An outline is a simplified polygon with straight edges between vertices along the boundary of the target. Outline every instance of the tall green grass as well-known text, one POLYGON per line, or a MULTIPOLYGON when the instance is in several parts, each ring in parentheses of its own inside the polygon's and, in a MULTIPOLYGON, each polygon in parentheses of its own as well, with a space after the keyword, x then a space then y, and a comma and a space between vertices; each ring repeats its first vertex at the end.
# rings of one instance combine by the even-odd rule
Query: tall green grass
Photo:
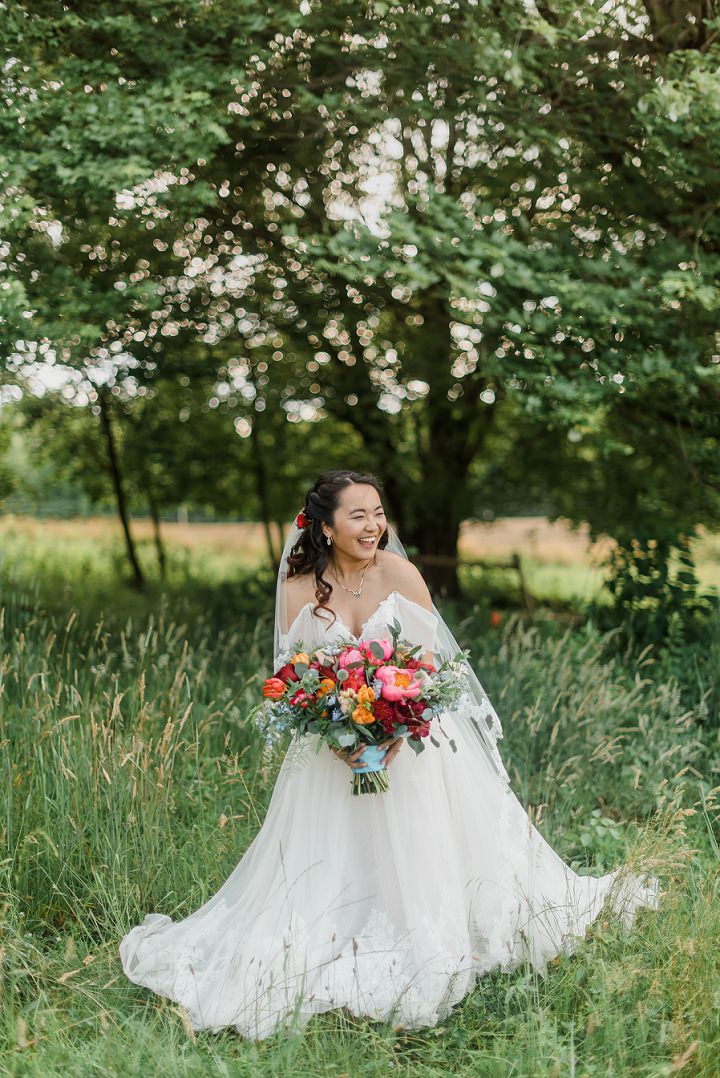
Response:
POLYGON ((337 1011, 314 1017, 304 1037, 248 1043, 233 1033, 192 1033, 181 1009, 126 980, 116 951, 120 937, 152 909, 182 918, 211 896, 234 867, 261 825, 280 760, 264 762, 249 716, 270 659, 271 599, 259 619, 258 580, 237 584, 235 610, 227 598, 203 610, 180 596, 160 602, 156 612, 117 617, 111 603, 101 621, 46 600, 41 585, 8 587, 7 577, 0 614, 0 742, 3 772, 0 875, 1 1073, 21 1075, 388 1075, 697 1075, 716 1075, 720 1048, 720 916, 718 898, 717 728, 708 722, 708 674, 683 678, 666 670, 651 651, 633 661, 614 655, 591 624, 565 628, 511 618, 500 634, 487 632, 474 612, 453 611, 454 626, 505 724, 504 755, 517 793, 546 837, 578 871, 603 872, 626 859, 659 873, 665 893, 659 913, 642 912, 628 940, 607 916, 598 921, 577 955, 554 961, 544 979, 527 969, 485 977, 439 1029, 399 1031, 337 1011))

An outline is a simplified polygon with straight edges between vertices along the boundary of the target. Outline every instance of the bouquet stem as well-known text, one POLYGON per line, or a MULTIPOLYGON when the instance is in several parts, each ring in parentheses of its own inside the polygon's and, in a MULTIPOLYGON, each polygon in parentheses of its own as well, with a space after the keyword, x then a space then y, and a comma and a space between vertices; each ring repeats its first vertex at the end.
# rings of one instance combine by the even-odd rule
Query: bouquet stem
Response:
POLYGON ((357 762, 357 766, 353 768, 352 791, 353 795, 384 792, 389 789, 389 779, 383 762, 383 758, 387 750, 374 744, 367 744, 357 762))
POLYGON ((376 793, 388 791, 390 787, 387 770, 383 768, 377 771, 363 772, 355 772, 352 779, 352 794, 356 795, 368 793, 376 793))

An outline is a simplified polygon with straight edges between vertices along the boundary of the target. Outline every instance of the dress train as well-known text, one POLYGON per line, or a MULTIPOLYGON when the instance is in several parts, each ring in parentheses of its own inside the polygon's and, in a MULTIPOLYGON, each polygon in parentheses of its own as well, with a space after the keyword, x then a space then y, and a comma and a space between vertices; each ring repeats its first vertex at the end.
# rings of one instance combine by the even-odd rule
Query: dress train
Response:
MULTIPOLYGON (((390 791, 380 794, 350 795, 351 770, 314 737, 292 742, 280 769, 263 826, 221 888, 198 910, 177 923, 162 913, 150 913, 121 939, 120 958, 127 978, 183 1005, 194 1030, 232 1027, 249 1039, 262 1040, 281 1028, 301 1031, 313 1014, 344 1006, 353 1013, 412 1029, 435 1026, 467 995, 478 978, 494 969, 508 971, 527 961, 541 972, 552 957, 573 951, 606 902, 628 929, 638 908, 658 906, 658 881, 640 879, 622 867, 599 877, 577 875, 539 834, 518 799, 487 759, 472 750, 463 710, 473 703, 465 697, 440 717, 442 730, 457 743, 456 753, 442 733, 417 756, 404 745, 389 767, 390 791)), ((401 617, 407 639, 423 639, 409 601, 399 595, 376 619, 377 632, 388 626, 381 614, 401 617)))

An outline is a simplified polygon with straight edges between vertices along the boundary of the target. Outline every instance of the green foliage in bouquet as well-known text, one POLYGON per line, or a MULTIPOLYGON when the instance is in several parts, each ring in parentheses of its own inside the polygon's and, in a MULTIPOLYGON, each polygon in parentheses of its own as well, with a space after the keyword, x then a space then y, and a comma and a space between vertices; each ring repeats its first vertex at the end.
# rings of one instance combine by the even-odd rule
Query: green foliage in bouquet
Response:
MULTIPOLYGON (((264 701, 255 711, 255 721, 269 748, 287 731, 299 737, 316 734, 319 748, 324 743, 335 749, 355 750, 363 744, 376 751, 364 753, 353 781, 353 792, 376 792, 390 788, 377 748, 384 739, 403 737, 417 754, 423 751, 426 737, 439 747, 431 732, 431 720, 459 699, 464 687, 462 664, 468 652, 460 652, 453 660, 445 659, 438 668, 417 658, 422 646, 411 644, 401 637, 401 626, 393 621, 389 637, 356 642, 341 641, 312 651, 304 651, 299 640, 283 665, 263 686, 264 701)), ((455 742, 449 739, 452 750, 456 751, 455 742)))

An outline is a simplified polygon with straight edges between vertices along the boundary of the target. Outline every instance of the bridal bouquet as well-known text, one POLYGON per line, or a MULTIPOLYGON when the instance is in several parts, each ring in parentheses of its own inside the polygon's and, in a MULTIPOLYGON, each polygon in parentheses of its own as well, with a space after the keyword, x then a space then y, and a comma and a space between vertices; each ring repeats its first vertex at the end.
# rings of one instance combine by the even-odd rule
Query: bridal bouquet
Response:
POLYGON ((438 746, 430 731, 433 717, 458 699, 465 687, 461 666, 468 653, 461 652, 452 660, 446 660, 437 668, 416 658, 421 649, 400 638, 398 630, 392 632, 392 639, 378 638, 349 644, 339 643, 311 651, 299 651, 263 684, 263 704, 256 710, 256 722, 268 745, 273 745, 287 729, 297 735, 318 734, 322 743, 338 749, 366 747, 353 770, 352 794, 387 791, 390 782, 382 761, 386 750, 377 744, 389 737, 404 737, 416 753, 423 751, 426 737, 438 746))

